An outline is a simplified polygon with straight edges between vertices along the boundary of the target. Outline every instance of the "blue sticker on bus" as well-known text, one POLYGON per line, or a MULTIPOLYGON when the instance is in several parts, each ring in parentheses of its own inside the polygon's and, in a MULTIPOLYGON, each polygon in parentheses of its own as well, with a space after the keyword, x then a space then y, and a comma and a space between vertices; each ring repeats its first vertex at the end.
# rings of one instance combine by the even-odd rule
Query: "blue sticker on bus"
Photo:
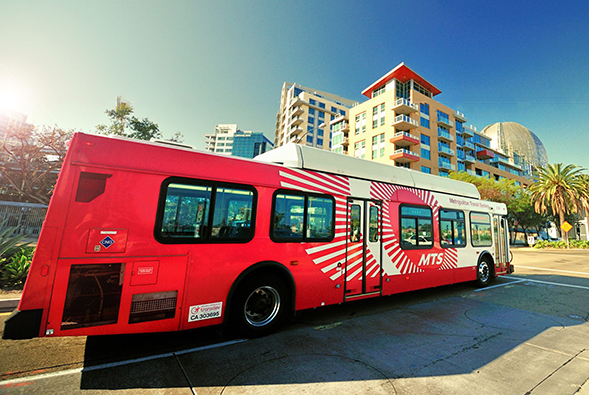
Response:
POLYGON ((101 239, 100 243, 105 249, 107 249, 115 243, 115 242, 109 235, 102 240, 101 239))

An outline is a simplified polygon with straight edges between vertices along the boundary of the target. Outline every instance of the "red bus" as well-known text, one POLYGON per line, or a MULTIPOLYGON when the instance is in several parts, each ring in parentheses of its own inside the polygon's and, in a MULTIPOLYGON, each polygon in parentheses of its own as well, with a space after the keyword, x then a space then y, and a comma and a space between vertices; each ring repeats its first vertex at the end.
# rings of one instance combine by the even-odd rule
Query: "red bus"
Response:
POLYGON ((505 205, 481 200, 476 188, 471 184, 293 144, 270 151, 252 160, 223 156, 157 143, 78 133, 72 139, 51 200, 19 307, 5 323, 4 339, 49 336, 121 334, 184 330, 230 322, 248 336, 267 335, 295 311, 471 280, 484 287, 496 276, 511 272, 505 205))

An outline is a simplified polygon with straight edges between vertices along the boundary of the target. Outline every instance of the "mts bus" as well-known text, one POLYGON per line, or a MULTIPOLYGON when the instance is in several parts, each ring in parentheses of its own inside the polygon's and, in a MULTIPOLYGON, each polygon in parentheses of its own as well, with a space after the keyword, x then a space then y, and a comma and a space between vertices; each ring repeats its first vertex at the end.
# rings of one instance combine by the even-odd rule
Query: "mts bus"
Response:
POLYGON ((3 337, 10 339, 46 336, 121 334, 184 330, 230 322, 248 336, 268 334, 295 311, 466 281, 475 281, 484 287, 497 275, 511 273, 505 205, 481 200, 476 188, 471 184, 292 144, 271 151, 252 160, 216 155, 162 144, 78 133, 72 139, 51 200, 19 307, 6 322, 3 337))

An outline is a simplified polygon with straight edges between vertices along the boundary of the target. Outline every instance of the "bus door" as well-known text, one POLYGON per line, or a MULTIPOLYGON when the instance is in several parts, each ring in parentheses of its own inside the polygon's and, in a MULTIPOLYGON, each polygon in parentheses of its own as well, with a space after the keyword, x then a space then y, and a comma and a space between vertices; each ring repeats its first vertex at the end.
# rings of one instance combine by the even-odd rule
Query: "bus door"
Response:
POLYGON ((382 243, 381 238, 382 218, 380 202, 371 200, 348 199, 348 216, 345 273, 345 297, 349 298, 368 295, 376 296, 381 294, 382 263, 381 259, 382 243))
POLYGON ((509 237, 507 220, 504 216, 494 215, 493 219, 495 238, 495 254, 496 274, 503 274, 508 272, 509 254, 509 237))

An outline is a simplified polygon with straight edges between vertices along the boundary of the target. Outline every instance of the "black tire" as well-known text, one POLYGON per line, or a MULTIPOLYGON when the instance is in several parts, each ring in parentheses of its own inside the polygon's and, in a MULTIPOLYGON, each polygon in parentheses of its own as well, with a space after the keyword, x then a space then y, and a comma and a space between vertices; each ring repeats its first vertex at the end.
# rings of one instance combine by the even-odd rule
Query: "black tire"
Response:
POLYGON ((259 277, 252 277, 245 280, 238 288, 232 301, 231 314, 231 322, 238 334, 250 337, 257 337, 264 336, 273 332, 284 322, 290 311, 290 296, 283 281, 272 275, 264 275, 259 277))
POLYGON ((489 259, 490 258, 485 257, 480 260, 477 266, 477 274, 476 285, 480 287, 485 287, 489 285, 492 281, 493 277, 493 268, 492 264, 489 259))

